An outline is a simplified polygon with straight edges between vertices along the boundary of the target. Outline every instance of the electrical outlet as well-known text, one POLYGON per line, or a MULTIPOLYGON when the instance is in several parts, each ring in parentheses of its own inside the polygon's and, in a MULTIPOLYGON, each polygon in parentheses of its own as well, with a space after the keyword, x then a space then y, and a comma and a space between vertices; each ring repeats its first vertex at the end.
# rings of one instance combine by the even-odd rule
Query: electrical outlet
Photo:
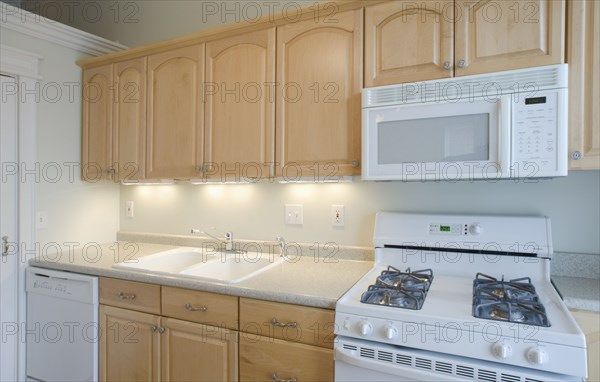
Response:
POLYGON ((132 201, 127 201, 126 203, 126 207, 125 211, 126 217, 133 218, 134 216, 134 202, 132 201))
POLYGON ((48 215, 47 211, 37 211, 36 214, 36 229, 47 229, 48 227, 48 215))
POLYGON ((345 209, 344 205, 332 205, 331 211, 332 215, 331 214, 332 220, 332 226, 339 227, 343 227, 345 223, 345 209))
POLYGON ((284 221, 286 225, 303 225, 303 205, 285 204, 285 214, 284 221))

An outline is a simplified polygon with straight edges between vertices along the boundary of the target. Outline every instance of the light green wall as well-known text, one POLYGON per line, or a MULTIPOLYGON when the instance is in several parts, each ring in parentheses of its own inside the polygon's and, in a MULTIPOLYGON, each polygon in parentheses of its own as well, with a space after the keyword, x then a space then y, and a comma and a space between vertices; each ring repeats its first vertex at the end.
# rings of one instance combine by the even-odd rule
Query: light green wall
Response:
POLYGON ((277 236, 283 236, 288 240, 300 242, 333 242, 344 245, 371 246, 373 231, 374 216, 377 211, 394 211, 487 214, 545 215, 551 217, 555 250, 569 252, 600 253, 600 171, 572 172, 568 177, 526 183, 522 180, 505 180, 493 184, 485 181, 448 183, 357 182, 334 184, 277 184, 261 183, 250 185, 193 185, 182 183, 170 186, 121 186, 121 230, 177 234, 187 234, 191 228, 207 229, 214 226, 221 231, 233 231, 238 239, 271 240, 277 236), (300 227, 283 225, 285 203, 304 205, 304 225, 300 227), (331 227, 331 204, 344 204, 346 211, 346 224, 344 228, 331 227), (125 201, 135 202, 135 218, 125 218, 125 201))
POLYGON ((81 69, 75 65, 75 61, 89 56, 61 46, 30 37, 2 27, 0 42, 4 45, 34 53, 43 57, 40 64, 42 78, 39 89, 23 89, 27 97, 37 97, 37 141, 29 144, 37 146, 37 170, 30 168, 27 177, 37 176, 36 195, 36 210, 48 211, 48 229, 36 230, 36 239, 42 250, 52 251, 52 243, 58 243, 61 248, 66 249, 64 243, 71 242, 79 243, 115 241, 115 233, 119 228, 119 187, 113 184, 90 184, 79 181, 79 171, 73 179, 69 179, 69 168, 79 168, 81 140, 81 69))

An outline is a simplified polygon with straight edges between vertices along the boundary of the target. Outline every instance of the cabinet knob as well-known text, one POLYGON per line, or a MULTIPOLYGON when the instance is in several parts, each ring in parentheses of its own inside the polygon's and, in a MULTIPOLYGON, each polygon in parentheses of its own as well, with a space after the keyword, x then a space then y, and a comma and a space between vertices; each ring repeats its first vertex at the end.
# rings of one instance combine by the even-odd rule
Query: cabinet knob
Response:
POLYGON ((466 61, 464 60, 459 60, 457 65, 459 68, 463 68, 466 67, 466 61))
POLYGON ((581 160, 583 158, 583 154, 579 151, 575 151, 571 153, 571 159, 576 160, 581 160))
POLYGON ((155 326, 151 326, 150 329, 150 331, 154 333, 155 332, 159 329, 155 326))
POLYGON ((444 69, 449 70, 451 69, 452 65, 449 61, 445 61, 443 64, 444 69))
POLYGON ((351 163, 354 168, 358 168, 359 166, 359 161, 357 160, 353 160, 351 163))

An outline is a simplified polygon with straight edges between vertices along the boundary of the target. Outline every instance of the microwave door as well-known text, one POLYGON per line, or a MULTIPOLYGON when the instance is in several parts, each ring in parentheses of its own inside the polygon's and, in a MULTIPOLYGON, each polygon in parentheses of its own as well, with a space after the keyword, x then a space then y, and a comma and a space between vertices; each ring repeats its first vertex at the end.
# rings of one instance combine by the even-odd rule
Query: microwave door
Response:
POLYGON ((406 105, 367 109, 363 115, 363 158, 367 158, 366 170, 363 175, 364 180, 394 180, 415 181, 438 180, 492 179, 509 176, 509 141, 502 135, 509 130, 505 125, 509 119, 505 109, 510 107, 510 103, 500 100, 493 102, 476 100, 463 102, 419 105, 406 105))

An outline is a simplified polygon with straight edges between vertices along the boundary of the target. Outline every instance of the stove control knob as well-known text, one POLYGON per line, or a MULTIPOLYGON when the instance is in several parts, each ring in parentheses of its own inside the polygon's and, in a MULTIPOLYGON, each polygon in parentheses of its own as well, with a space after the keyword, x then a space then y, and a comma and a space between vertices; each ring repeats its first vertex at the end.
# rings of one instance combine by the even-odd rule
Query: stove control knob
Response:
POLYGON ((511 357, 512 355, 512 347, 507 343, 503 341, 499 341, 492 345, 492 351, 494 355, 495 356, 500 359, 507 359, 511 357))
POLYGON ((359 333, 363 336, 367 336, 371 334, 373 330, 373 328, 371 324, 368 321, 364 320, 358 324, 359 333))
POLYGON ((473 235, 478 235, 482 233, 483 231, 483 230, 482 226, 478 223, 473 223, 469 228, 470 233, 473 235))
POLYGON ((534 365, 539 366, 546 364, 549 360, 549 356, 547 352, 544 348, 537 346, 539 347, 530 348, 527 352, 527 358, 530 363, 534 365))
POLYGON ((386 339, 391 340, 397 337, 398 336, 398 332, 397 328, 390 324, 386 324, 383 328, 382 333, 383 331, 383 335, 386 339))

